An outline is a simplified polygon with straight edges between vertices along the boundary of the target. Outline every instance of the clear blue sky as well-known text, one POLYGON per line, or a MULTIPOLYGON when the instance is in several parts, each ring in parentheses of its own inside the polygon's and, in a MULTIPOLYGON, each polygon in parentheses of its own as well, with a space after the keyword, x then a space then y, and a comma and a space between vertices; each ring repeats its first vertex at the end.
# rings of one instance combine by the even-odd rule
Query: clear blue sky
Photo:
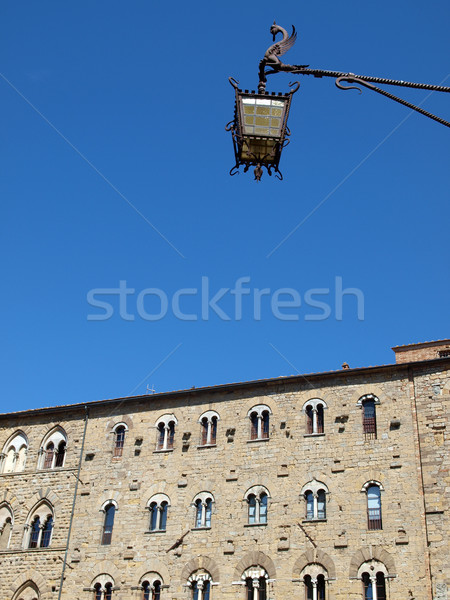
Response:
MULTIPOLYGON (((448 337, 449 129, 371 92, 338 91, 332 79, 301 78, 301 89, 294 97, 289 123, 293 140, 282 156, 283 183, 265 174, 261 183, 254 182, 250 173, 228 177, 233 161, 231 139, 223 127, 232 118, 234 97, 227 79, 233 75, 247 89, 256 88, 258 63, 271 41, 269 29, 274 19, 284 27, 297 26, 299 40, 285 57, 285 62, 392 78, 450 85, 448 34, 449 6, 443 2, 398 1, 394 3, 328 2, 155 2, 134 1, 6 2, 0 6, 1 182, 2 295, 1 412, 144 393, 148 383, 160 391, 339 368, 344 360, 353 367, 394 362, 390 346, 448 337), (138 314, 137 295, 147 288, 159 288, 170 301, 180 288, 201 288, 202 277, 208 279, 211 296, 221 288, 233 288, 240 277, 249 277, 250 295, 243 296, 241 320, 236 318, 233 295, 226 294, 219 305, 231 320, 222 320, 211 310, 209 320, 202 319, 199 296, 182 296, 181 310, 199 316, 194 322, 177 319, 170 307, 165 318, 149 322, 138 314), (118 297, 109 297, 114 314, 106 321, 88 321, 88 315, 105 312, 88 304, 89 289, 118 287, 121 280, 136 291, 126 299, 131 320, 120 318, 118 297), (293 288, 302 298, 302 307, 281 309, 298 320, 279 320, 270 308, 270 297, 262 300, 261 319, 253 318, 254 288, 293 288), (342 320, 336 319, 334 294, 337 276, 348 287, 358 288, 364 296, 364 319, 358 319, 355 296, 344 297, 342 320), (329 289, 330 318, 318 321, 304 318, 321 311, 304 305, 305 293, 314 288, 329 289), (300 222, 304 221, 285 242, 279 245, 300 222)), ((397 88, 398 94, 450 120, 449 95, 397 88)), ((269 79, 268 91, 286 91, 292 78, 282 73, 269 79)), ((158 313, 158 298, 145 298, 146 313, 158 313)))

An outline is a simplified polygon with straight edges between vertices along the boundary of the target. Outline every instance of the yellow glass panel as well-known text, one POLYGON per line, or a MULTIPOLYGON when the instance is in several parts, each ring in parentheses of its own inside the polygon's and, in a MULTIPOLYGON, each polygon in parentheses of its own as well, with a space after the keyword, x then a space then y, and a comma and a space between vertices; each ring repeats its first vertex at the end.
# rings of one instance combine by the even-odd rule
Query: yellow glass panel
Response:
POLYGON ((254 132, 254 127, 251 125, 245 125, 244 128, 244 133, 248 135, 252 135, 254 132))
POLYGON ((270 107, 266 106, 257 106, 256 109, 256 114, 261 115, 269 115, 270 113, 270 107))
POLYGON ((248 125, 253 125, 254 123, 254 117, 252 116, 245 116, 244 119, 245 124, 248 125))
POLYGON ((271 128, 280 128, 281 120, 282 119, 276 118, 272 118, 271 121, 271 128))
POLYGON ((254 114, 255 112, 255 106, 249 105, 244 105, 244 113, 247 114, 254 114))
POLYGON ((282 109, 280 108, 272 107, 271 112, 272 115, 274 116, 281 117, 282 113, 282 109))
POLYGON ((269 127, 255 127, 255 135, 269 135, 269 127))
POLYGON ((269 118, 267 117, 257 117, 259 116, 255 117, 255 124, 260 126, 267 127, 269 126, 269 118))

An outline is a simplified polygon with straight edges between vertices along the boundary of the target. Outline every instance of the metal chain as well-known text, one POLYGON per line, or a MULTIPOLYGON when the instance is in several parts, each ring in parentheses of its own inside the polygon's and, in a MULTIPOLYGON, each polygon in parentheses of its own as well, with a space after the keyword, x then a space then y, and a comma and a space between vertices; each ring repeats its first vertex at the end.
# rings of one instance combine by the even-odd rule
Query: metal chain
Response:
POLYGON ((296 65, 292 65, 293 70, 289 72, 298 74, 313 75, 317 77, 331 77, 335 78, 346 77, 356 78, 365 81, 374 83, 399 86, 443 92, 450 92, 450 87, 437 85, 419 83, 375 77, 360 75, 349 73, 317 69, 300 68, 296 69, 296 65))

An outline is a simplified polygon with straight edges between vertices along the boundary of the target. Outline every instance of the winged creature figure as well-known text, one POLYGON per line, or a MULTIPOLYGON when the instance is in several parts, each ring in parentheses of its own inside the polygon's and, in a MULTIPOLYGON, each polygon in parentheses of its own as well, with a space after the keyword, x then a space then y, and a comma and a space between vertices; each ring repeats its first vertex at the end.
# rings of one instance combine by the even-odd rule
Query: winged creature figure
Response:
POLYGON ((273 36, 274 43, 267 50, 263 58, 260 62, 259 69, 259 82, 258 89, 260 93, 264 93, 267 80, 265 75, 283 71, 295 72, 310 66, 308 65, 288 65, 281 62, 280 57, 288 51, 294 44, 297 38, 297 34, 294 26, 292 26, 292 34, 289 36, 288 32, 282 27, 278 25, 274 22, 270 29, 273 36), (275 42, 277 33, 281 33, 283 37, 280 42, 275 42), (266 67, 270 67, 272 69, 266 72, 266 67))
POLYGON ((278 25, 277 25, 275 21, 271 27, 270 31, 273 36, 274 43, 267 50, 263 59, 266 63, 266 65, 272 66, 282 64, 279 57, 286 53, 294 44, 297 38, 297 34, 294 26, 292 26, 292 32, 291 37, 284 28, 278 25), (279 42, 275 42, 277 33, 282 33, 283 39, 279 42))

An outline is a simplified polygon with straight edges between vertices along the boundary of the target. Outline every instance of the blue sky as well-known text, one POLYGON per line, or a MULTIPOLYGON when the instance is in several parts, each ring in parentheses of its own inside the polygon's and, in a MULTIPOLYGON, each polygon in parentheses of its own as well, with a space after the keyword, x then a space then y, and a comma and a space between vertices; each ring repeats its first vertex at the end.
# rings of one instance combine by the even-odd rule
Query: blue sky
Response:
MULTIPOLYGON (((244 89, 256 89, 258 63, 272 39, 268 30, 274 19, 288 29, 294 23, 300 35, 284 62, 450 86, 448 35, 449 6, 442 2, 346 3, 304 3, 287 0, 274 10, 274 2, 183 3, 179 2, 7 2, 1 4, 1 146, 2 342, 2 412, 145 393, 148 384, 160 391, 340 368, 344 360, 353 367, 394 362, 393 345, 448 337, 449 129, 371 92, 338 91, 332 79, 302 78, 290 114, 291 143, 280 159, 284 182, 265 176, 258 185, 249 173, 229 177, 233 161, 231 139, 223 127, 232 118, 234 97, 227 78, 233 75, 244 89), (90 320, 105 312, 88 304, 89 290, 118 288, 122 280, 129 290, 125 314, 116 295, 104 296, 113 309, 108 320, 90 320), (210 296, 225 288, 219 307, 230 319, 224 320, 212 310, 202 319, 201 282, 208 282, 210 296), (364 318, 358 318, 356 295, 344 295, 341 319, 336 311, 336 285, 340 280, 344 288, 357 288, 364 299, 364 318), (278 299, 301 298, 301 305, 279 309, 289 320, 277 318, 270 301, 283 288, 294 290, 297 296, 278 294, 278 299), (198 290, 180 298, 180 309, 197 319, 184 321, 174 315, 172 300, 183 287, 198 290), (329 305, 329 318, 310 320, 324 312, 305 303, 308 291, 329 305), (245 277, 240 319, 231 291, 245 277), (254 317, 255 289, 270 291, 261 301, 260 319, 254 317), (141 317, 159 313, 162 294, 169 300, 167 314, 158 320, 141 317), (139 293, 145 312, 138 308, 139 293)), ((450 120, 448 95, 399 88, 389 90, 450 120)), ((269 78, 268 91, 287 91, 292 75, 282 74, 269 78)))

